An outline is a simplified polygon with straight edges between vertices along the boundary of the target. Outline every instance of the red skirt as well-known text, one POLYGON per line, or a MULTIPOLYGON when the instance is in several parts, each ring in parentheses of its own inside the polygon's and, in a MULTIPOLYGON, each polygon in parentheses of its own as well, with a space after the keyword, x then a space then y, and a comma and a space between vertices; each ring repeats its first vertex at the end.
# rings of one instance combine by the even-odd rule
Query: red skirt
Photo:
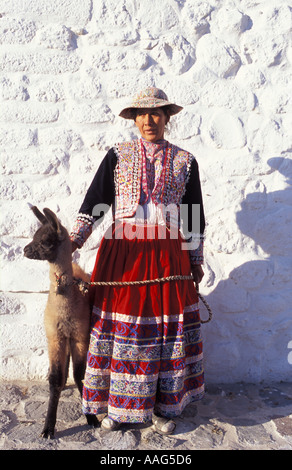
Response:
MULTIPOLYGON (((140 423, 151 421, 153 411, 169 418, 179 416, 189 402, 203 398, 204 392, 204 383, 201 328, 198 306, 198 297, 192 280, 180 280, 160 283, 113 287, 109 286, 92 286, 90 293, 92 305, 92 327, 83 392, 83 413, 88 414, 100 414, 107 413, 114 421, 140 423)), ((98 252, 91 281, 140 281, 178 275, 190 275, 189 251, 183 250, 181 237, 172 240, 170 232, 159 226, 143 228, 128 224, 113 226, 103 239, 98 252)))

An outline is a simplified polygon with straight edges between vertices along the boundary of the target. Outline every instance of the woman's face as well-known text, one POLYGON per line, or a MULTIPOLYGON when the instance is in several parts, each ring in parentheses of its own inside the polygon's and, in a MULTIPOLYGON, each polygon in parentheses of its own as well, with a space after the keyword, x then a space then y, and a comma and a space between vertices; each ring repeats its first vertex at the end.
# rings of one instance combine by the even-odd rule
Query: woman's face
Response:
POLYGON ((146 140, 150 142, 155 142, 159 140, 164 138, 164 134, 165 126, 169 120, 167 116, 161 108, 147 108, 143 109, 138 109, 136 116, 135 123, 139 130, 142 137, 146 140))

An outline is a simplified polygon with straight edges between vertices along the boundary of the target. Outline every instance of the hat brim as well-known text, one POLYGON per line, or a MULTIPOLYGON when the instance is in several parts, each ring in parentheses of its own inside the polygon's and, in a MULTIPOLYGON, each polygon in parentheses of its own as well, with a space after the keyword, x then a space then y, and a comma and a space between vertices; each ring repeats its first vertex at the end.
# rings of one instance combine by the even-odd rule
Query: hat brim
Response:
POLYGON ((155 104, 151 104, 151 106, 145 99, 145 103, 141 102, 139 104, 130 106, 130 107, 125 108, 120 112, 119 116, 125 119, 131 119, 131 120, 135 118, 135 110, 140 109, 152 109, 164 107, 168 106, 170 116, 172 116, 178 114, 181 110, 182 112, 183 107, 177 105, 163 100, 160 102, 157 100, 155 104))

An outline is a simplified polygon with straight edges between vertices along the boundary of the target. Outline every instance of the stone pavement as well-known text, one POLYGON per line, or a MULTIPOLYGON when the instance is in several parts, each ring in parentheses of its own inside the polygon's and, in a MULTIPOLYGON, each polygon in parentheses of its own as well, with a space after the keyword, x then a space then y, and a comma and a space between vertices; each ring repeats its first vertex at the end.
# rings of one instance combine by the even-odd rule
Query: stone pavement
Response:
POLYGON ((174 434, 170 436, 162 436, 154 432, 151 425, 123 425, 119 430, 110 433, 88 427, 80 408, 80 398, 74 385, 70 385, 63 391, 59 407, 55 439, 47 440, 40 438, 48 401, 48 384, 44 382, 10 382, 0 384, 0 450, 88 450, 125 451, 130 450, 157 451, 171 451, 177 453, 188 451, 203 450, 292 450, 292 383, 280 383, 267 385, 237 384, 209 385, 204 399, 198 404, 188 406, 181 417, 176 420, 177 426, 174 434))

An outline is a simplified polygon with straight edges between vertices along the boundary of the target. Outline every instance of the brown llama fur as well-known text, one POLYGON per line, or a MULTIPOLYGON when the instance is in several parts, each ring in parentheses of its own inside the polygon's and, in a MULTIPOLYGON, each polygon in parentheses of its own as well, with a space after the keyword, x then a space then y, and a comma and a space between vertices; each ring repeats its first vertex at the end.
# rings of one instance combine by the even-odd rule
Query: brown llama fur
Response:
MULTIPOLYGON (((72 263, 72 246, 68 232, 61 224, 55 214, 49 209, 44 209, 42 214, 35 205, 32 210, 42 225, 36 232, 31 243, 24 248, 24 254, 27 258, 39 260, 47 260, 49 264, 50 288, 44 318, 45 327, 48 343, 48 349, 50 369, 49 374, 50 395, 46 420, 42 434, 43 438, 54 438, 58 404, 61 392, 65 385, 68 375, 69 364, 71 355, 73 366, 73 377, 81 395, 82 395, 82 382, 85 372, 90 330, 90 310, 88 294, 81 293, 79 287, 74 283, 74 279, 81 279, 89 283, 89 278, 78 265, 72 263)), ((88 424, 96 426, 98 421, 94 415, 86 415, 88 424)))

